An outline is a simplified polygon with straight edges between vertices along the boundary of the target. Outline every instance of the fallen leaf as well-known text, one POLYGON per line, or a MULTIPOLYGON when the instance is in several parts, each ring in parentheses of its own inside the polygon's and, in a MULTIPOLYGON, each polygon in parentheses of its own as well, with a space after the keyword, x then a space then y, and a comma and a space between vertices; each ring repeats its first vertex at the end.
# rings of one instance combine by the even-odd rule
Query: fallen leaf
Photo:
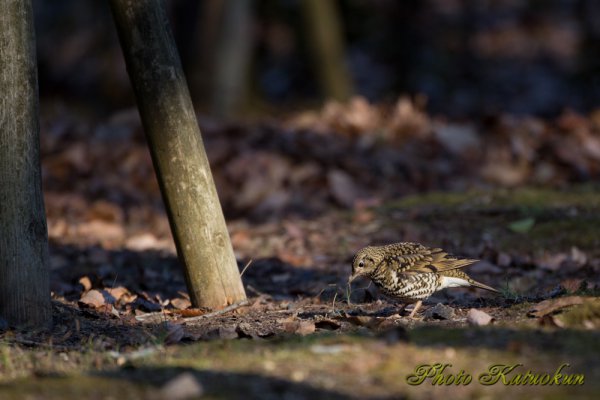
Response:
POLYGON ((96 308, 100 307, 106 303, 103 295, 100 291, 96 290, 90 290, 83 294, 80 299, 79 302, 80 305, 89 307, 96 308))
POLYGON ((477 326, 484 326, 489 324, 493 322, 494 318, 485 312, 477 309, 470 309, 467 315, 467 321, 470 325, 477 326))
POLYGON ((577 247, 573 246, 571 249, 569 256, 569 260, 575 264, 578 267, 584 266, 587 263, 588 259, 587 255, 577 247))
POLYGON ((176 314, 180 315, 185 318, 187 318, 199 316, 206 314, 208 312, 207 309, 197 308, 192 308, 194 309, 187 308, 189 309, 175 310, 171 311, 176 314))
POLYGON ((407 97, 401 97, 396 104, 392 116, 388 119, 388 123, 386 127, 387 133, 391 139, 400 140, 406 137, 415 137, 426 138, 431 132, 431 122, 428 115, 422 110, 425 105, 425 100, 417 97, 414 101, 407 97))
POLYGON ((103 244, 112 245, 122 242, 125 236, 124 228, 121 224, 99 220, 92 220, 92 221, 79 224, 76 229, 76 234, 82 238, 85 238, 91 241, 97 241, 103 244))
POLYGON ((129 297, 130 293, 125 287, 119 286, 120 287, 110 288, 105 288, 106 292, 107 292, 118 302, 122 297, 127 295, 129 297))
POLYGON ((568 255, 565 253, 547 253, 547 252, 536 258, 535 262, 540 268, 552 271, 558 270, 568 258, 568 255))
POLYGON ((552 315, 547 314, 541 317, 538 322, 540 326, 564 328, 565 325, 564 322, 557 318, 556 318, 552 315))
POLYGON ((579 296, 568 296, 554 299, 545 300, 533 306, 528 312, 528 316, 537 317, 541 317, 551 313, 562 308, 571 306, 575 305, 579 305, 583 303, 583 298, 579 296))
POLYGON ((185 372, 178 375, 174 378, 168 381, 160 390, 161 398, 172 400, 181 400, 201 397, 204 393, 204 389, 191 372, 185 372))
POLYGON ((191 305, 191 301, 189 299, 181 298, 174 298, 176 299, 171 299, 170 302, 175 308, 179 310, 183 310, 187 309, 192 306, 191 305))
POLYGON ((571 279, 566 279, 562 281, 561 281, 560 285, 568 292, 566 293, 571 293, 576 292, 581 289, 583 284, 584 284, 584 280, 583 279, 573 278, 569 278, 571 279))
POLYGON ((522 163, 516 164, 504 161, 497 162, 491 161, 479 169, 483 178, 492 183, 498 184, 507 187, 514 187, 519 185, 526 181, 530 174, 530 172, 526 164, 522 163))
POLYGON ((89 221, 96 220, 100 220, 108 222, 116 222, 118 223, 123 221, 124 217, 122 209, 117 205, 108 202, 103 200, 96 200, 86 211, 85 219, 89 221))
POLYGON ((314 333, 316 329, 314 322, 306 320, 301 320, 291 317, 280 321, 282 324, 283 329, 286 333, 297 334, 302 335, 302 336, 314 333))
POLYGON ((80 278, 78 282, 81 284, 86 292, 90 290, 92 288, 92 284, 90 278, 86 276, 84 276, 80 278))
POLYGON ((132 250, 137 251, 144 251, 159 248, 159 240, 153 235, 149 233, 144 233, 139 235, 133 236, 127 239, 125 243, 125 247, 132 250))

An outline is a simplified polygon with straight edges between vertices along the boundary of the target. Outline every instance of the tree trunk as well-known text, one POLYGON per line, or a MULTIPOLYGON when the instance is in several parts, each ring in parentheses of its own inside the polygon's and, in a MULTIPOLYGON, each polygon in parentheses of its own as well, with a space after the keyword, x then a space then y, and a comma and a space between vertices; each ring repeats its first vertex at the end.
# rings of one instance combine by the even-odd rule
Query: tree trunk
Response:
POLYGON ((253 41, 252 34, 252 0, 228 0, 223 3, 220 18, 220 25, 215 50, 215 61, 213 65, 212 74, 214 78, 211 92, 213 101, 212 108, 214 114, 221 118, 229 118, 238 111, 245 94, 246 77, 249 67, 253 41))
POLYGON ((348 71, 344 62, 344 43, 340 18, 334 0, 302 0, 301 4, 304 12, 310 46, 314 54, 316 71, 320 80, 325 97, 341 101, 347 101, 353 93, 353 85, 348 71))
POLYGON ((41 184, 39 149, 38 93, 35 38, 31 0, 2 0, 0 4, 0 317, 6 319, 10 325, 24 327, 48 327, 51 323, 51 311, 48 264, 48 246, 47 229, 41 184))
POLYGON ((128 71, 136 96, 139 110, 151 153, 179 256, 184 265, 187 285, 193 305, 216 309, 245 300, 245 294, 207 158, 187 86, 162 1, 158 0, 111 0, 111 5, 128 71))

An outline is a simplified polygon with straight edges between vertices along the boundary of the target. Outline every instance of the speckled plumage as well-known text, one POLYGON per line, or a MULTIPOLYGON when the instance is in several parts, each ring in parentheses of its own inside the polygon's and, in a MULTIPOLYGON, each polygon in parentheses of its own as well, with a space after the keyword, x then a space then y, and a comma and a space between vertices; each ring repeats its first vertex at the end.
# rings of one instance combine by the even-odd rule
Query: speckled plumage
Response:
POLYGON ((467 274, 459 269, 479 261, 472 259, 460 259, 449 255, 440 248, 429 248, 417 243, 401 242, 383 246, 370 246, 359 250, 353 260, 351 281, 359 276, 367 276, 387 295, 408 303, 427 299, 435 292, 446 287, 471 286, 497 292, 495 289, 471 279, 467 274))

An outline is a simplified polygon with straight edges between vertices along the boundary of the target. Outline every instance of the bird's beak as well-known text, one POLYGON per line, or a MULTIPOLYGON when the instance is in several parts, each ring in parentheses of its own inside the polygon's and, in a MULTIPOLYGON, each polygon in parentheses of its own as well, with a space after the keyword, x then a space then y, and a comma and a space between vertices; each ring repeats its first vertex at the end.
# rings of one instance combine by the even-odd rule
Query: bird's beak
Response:
POLYGON ((349 284, 355 279, 359 276, 361 275, 358 274, 353 274, 349 277, 348 281, 348 285, 349 284))

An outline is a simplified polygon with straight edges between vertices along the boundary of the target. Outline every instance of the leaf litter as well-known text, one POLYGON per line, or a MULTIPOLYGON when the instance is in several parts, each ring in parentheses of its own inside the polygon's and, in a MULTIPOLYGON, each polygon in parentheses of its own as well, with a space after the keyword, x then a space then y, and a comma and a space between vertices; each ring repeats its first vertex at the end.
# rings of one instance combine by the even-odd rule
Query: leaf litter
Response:
MULTIPOLYGON (((518 183, 545 185, 549 189, 599 175, 600 165, 593 145, 600 132, 584 118, 571 120, 570 111, 555 121, 501 116, 483 125, 450 124, 427 115, 416 102, 404 99, 389 114, 361 99, 349 106, 329 106, 316 120, 300 119, 253 126, 215 125, 202 129, 249 302, 223 312, 193 308, 189 299, 149 157, 138 126, 128 124, 131 134, 119 139, 119 145, 89 136, 77 124, 52 136, 42 135, 44 184, 51 250, 51 282, 55 323, 52 332, 17 332, 5 328, 0 334, 5 341, 19 345, 64 350, 91 349, 118 352, 121 357, 145 349, 200 341, 248 339, 258 341, 281 337, 326 334, 369 333, 389 344, 412 340, 409 331, 424 326, 446 327, 540 325, 563 330, 567 325, 556 313, 569 307, 585 306, 585 302, 559 297, 569 292, 575 300, 585 297, 578 294, 599 290, 600 258, 593 245, 568 242, 524 250, 502 243, 507 238, 520 242, 529 240, 552 219, 568 221, 588 217, 589 205, 551 206, 546 211, 496 204, 485 193, 463 201, 458 208, 449 207, 441 200, 431 203, 417 192, 493 188, 503 200, 503 190, 518 183), (353 253, 364 245, 414 239, 445 248, 457 254, 484 260, 470 270, 477 278, 503 290, 504 296, 496 297, 470 290, 455 290, 435 295, 412 321, 402 307, 362 280, 348 292, 346 284, 353 253), (529 303, 536 305, 531 318, 517 307, 529 303), (347 119, 349 109, 359 114, 347 119)), ((586 329, 598 329, 594 310, 575 320, 586 329)), ((316 347, 315 354, 344 353, 347 347, 316 347)))

